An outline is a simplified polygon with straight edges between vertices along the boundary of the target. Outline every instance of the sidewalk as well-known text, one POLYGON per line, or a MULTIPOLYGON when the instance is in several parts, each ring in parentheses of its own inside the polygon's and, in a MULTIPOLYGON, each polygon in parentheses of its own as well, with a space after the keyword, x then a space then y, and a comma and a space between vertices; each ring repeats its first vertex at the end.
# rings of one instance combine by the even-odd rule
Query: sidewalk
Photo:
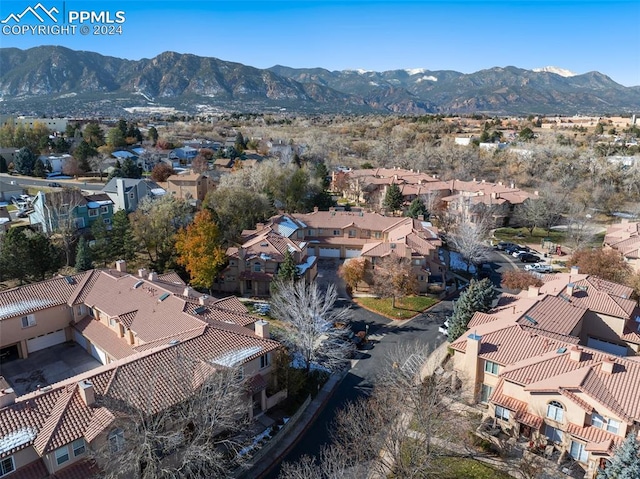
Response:
POLYGON ((311 401, 296 423, 282 436, 276 435, 273 439, 274 443, 268 454, 268 459, 263 458, 258 460, 257 464, 250 461, 246 464, 243 472, 237 476, 240 479, 259 479, 263 477, 273 469, 296 444, 298 440, 311 425, 320 413, 338 385, 349 371, 347 370, 333 374, 318 393, 316 397, 311 401))

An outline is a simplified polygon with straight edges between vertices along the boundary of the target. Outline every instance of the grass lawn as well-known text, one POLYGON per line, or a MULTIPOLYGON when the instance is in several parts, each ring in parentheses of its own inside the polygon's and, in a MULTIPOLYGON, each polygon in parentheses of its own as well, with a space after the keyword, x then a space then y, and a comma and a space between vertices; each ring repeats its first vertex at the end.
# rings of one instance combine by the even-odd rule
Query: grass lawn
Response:
POLYGON ((505 472, 496 469, 480 461, 469 458, 456 458, 444 457, 436 459, 437 467, 441 472, 437 475, 438 479, 457 479, 461 478, 470 479, 511 479, 511 476, 505 472))
POLYGON ((395 308, 391 307, 392 302, 391 298, 372 298, 368 297, 354 298, 355 302, 365 308, 373 311, 392 319, 397 319, 404 320, 412 317, 438 302, 438 300, 430 297, 422 296, 412 296, 396 299, 395 308))
POLYGON ((547 234, 546 230, 542 228, 535 228, 532 235, 527 228, 507 228, 500 228, 495 230, 494 236, 500 241, 514 242, 521 244, 542 244, 542 240, 545 238, 549 238, 552 243, 562 244, 565 239, 566 234, 564 231, 552 230, 547 234))

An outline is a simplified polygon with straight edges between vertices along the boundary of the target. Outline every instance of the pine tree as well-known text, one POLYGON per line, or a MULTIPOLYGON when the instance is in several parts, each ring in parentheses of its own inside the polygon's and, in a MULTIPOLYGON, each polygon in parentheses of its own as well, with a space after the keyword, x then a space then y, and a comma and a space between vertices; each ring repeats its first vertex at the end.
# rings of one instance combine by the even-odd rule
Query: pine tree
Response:
POLYGON ((45 177, 46 173, 44 164, 41 159, 38 158, 36 161, 32 172, 33 176, 38 177, 45 177))
POLYGON ((636 479, 640 478, 640 457, 638 452, 640 445, 637 439, 636 432, 632 431, 627 436, 624 442, 615 449, 615 453, 613 457, 609 459, 605 468, 598 470, 597 479, 636 479))
POLYGON ((81 237, 78 244, 76 255, 75 267, 78 272, 86 271, 93 268, 93 265, 91 255, 91 251, 84 237, 81 237))
POLYGON ((399 187, 393 182, 387 189, 384 200, 383 205, 390 211, 394 212, 400 209, 402 205, 403 201, 402 193, 399 187))
POLYGON ((0 173, 8 173, 8 165, 6 159, 2 156, 0 154, 0 173))
POLYGON ((449 318, 448 339, 452 342, 461 336, 467 329, 468 324, 475 312, 486 312, 490 310, 493 301, 496 295, 496 292, 490 280, 486 278, 480 281, 472 280, 466 290, 460 296, 454 307, 453 315, 449 318))
POLYGON ((412 202, 409 207, 406 213, 406 216, 416 219, 421 215, 426 219, 428 218, 429 214, 425 205, 423 201, 417 196, 412 202))
POLYGON ((293 256, 289 250, 286 250, 284 257, 284 261, 280 265, 278 269, 277 275, 277 279, 281 281, 295 281, 298 277, 298 273, 295 261, 293 256))

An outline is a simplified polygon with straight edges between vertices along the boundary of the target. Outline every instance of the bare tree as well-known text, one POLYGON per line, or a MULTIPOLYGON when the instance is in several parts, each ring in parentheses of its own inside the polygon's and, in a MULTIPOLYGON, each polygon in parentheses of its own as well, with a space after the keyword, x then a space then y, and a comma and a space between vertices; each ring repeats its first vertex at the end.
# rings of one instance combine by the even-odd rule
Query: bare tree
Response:
POLYGON ((247 425, 247 408, 246 389, 236 368, 217 366, 182 354, 187 352, 178 346, 172 350, 161 351, 161 355, 172 355, 170 367, 146 369, 141 364, 139 370, 122 372, 128 379, 121 381, 116 376, 105 395, 97 397, 97 405, 107 409, 114 418, 105 441, 91 453, 102 470, 101 477, 108 479, 131 477, 142 479, 230 477, 240 444, 232 438, 247 425), (139 381, 134 381, 131 375, 136 376, 139 381))
POLYGON ((471 265, 477 265, 487 260, 489 248, 485 242, 488 234, 488 230, 484 222, 473 223, 469 221, 464 221, 456 226, 453 232, 447 235, 447 239, 451 249, 460 253, 466 262, 467 271, 469 271, 471 265))
POLYGON ((46 202, 44 221, 48 222, 46 228, 54 238, 59 240, 65 252, 66 265, 71 266, 73 255, 73 247, 79 236, 78 229, 88 225, 80 223, 81 219, 77 215, 77 208, 86 202, 80 191, 72 188, 65 188, 62 190, 45 194, 46 202))
POLYGON ((353 346, 347 337, 348 329, 343 327, 336 327, 337 324, 343 325, 348 323, 350 314, 348 309, 333 308, 338 295, 334 285, 330 285, 323 294, 316 282, 306 285, 305 281, 287 282, 281 282, 277 281, 274 286, 275 292, 272 298, 271 308, 274 316, 286 324, 285 343, 293 353, 299 354, 303 359, 306 371, 309 372, 313 362, 317 362, 330 369, 335 369, 344 365, 345 361, 353 351, 353 346))

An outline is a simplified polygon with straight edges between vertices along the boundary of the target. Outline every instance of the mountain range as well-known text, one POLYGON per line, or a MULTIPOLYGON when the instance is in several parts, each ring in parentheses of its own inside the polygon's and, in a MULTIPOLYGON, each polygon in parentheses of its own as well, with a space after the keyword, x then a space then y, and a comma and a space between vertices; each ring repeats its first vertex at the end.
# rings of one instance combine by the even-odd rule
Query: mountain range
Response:
POLYGON ((499 114, 600 114, 640 111, 640 87, 625 87, 596 71, 578 75, 560 68, 550 67, 528 70, 511 66, 490 68, 469 74, 445 70, 410 69, 379 72, 356 70, 331 71, 321 68, 293 68, 277 65, 266 70, 209 57, 165 52, 151 59, 129 60, 55 46, 42 46, 24 50, 13 48, 0 48, 0 98, 6 113, 38 114, 116 113, 127 108, 154 106, 174 107, 190 113, 207 106, 229 111, 255 112, 284 110, 303 112, 427 114, 461 114, 476 113, 499 114))

